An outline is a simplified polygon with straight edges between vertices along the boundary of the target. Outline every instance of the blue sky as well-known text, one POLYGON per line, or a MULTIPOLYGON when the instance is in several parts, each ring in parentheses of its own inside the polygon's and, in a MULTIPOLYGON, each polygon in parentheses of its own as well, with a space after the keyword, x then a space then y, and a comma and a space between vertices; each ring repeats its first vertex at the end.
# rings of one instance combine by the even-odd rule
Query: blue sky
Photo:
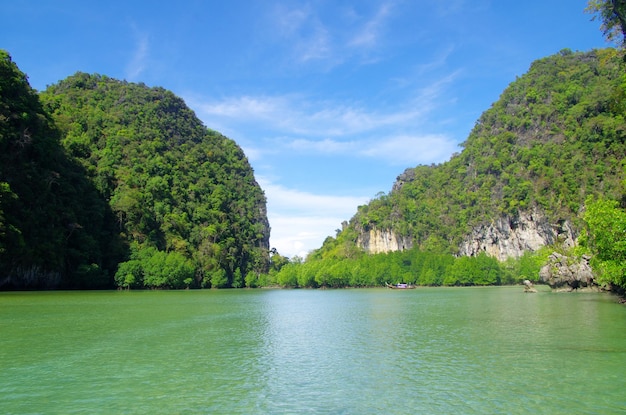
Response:
POLYGON ((582 51, 609 46, 600 35, 599 23, 583 12, 587 0, 402 0, 290 1, 258 0, 134 1, 0 0, 0 48, 5 48, 38 91, 78 71, 102 74, 119 79, 165 87, 184 99, 206 126, 227 135, 243 148, 267 197, 272 246, 285 256, 306 255, 355 214, 357 207, 391 188, 397 176, 410 166, 446 162, 465 140, 479 115, 497 100, 504 87, 527 71, 532 61, 567 48, 582 51))

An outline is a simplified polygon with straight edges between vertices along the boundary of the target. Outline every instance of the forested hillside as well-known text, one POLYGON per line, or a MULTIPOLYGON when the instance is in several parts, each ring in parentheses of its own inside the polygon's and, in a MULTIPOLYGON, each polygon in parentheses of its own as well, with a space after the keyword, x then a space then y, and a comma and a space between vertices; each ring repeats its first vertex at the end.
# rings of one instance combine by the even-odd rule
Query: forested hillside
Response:
POLYGON ((124 248, 118 235, 113 214, 108 205, 85 175, 84 167, 67 156, 59 141, 60 134, 50 116, 45 112, 37 95, 30 87, 26 78, 6 52, 0 50, 0 289, 71 288, 98 288, 111 287, 111 277, 119 261, 124 259, 124 248))
POLYGON ((88 177, 113 211, 118 230, 131 247, 131 258, 121 265, 115 277, 118 285, 128 287, 173 287, 193 286, 212 287, 244 286, 244 278, 254 279, 257 274, 266 270, 268 259, 269 231, 264 193, 255 180, 253 171, 241 149, 232 140, 206 128, 180 98, 163 89, 115 80, 104 76, 78 73, 50 87, 40 97, 63 134, 61 142, 71 156, 83 165, 88 177))
POLYGON ((382 196, 361 207, 353 218, 342 241, 358 232, 374 227, 389 229, 413 239, 414 247, 456 253, 463 238, 477 225, 495 220, 502 215, 518 215, 521 211, 540 210, 553 222, 569 220, 579 224, 579 213, 588 195, 602 195, 613 198, 621 198, 624 173, 623 161, 626 154, 625 92, 624 65, 620 55, 612 49, 581 53, 566 51, 534 62, 527 73, 512 83, 503 93, 498 101, 480 117, 459 154, 454 155, 448 162, 435 166, 419 166, 406 171, 390 193, 382 196))
POLYGON ((253 171, 241 149, 234 141, 206 128, 180 98, 163 89, 119 81, 102 76, 78 73, 50 87, 39 96, 29 85, 27 79, 5 51, 0 53, 0 289, 83 288, 143 287, 150 288, 215 287, 255 285, 258 274, 267 271, 269 256, 269 230, 264 193, 255 180, 253 171))
MULTIPOLYGON (((513 222, 523 214, 530 212, 529 217, 540 217, 555 227, 566 222, 577 236, 583 228, 583 212, 586 199, 591 196, 616 200, 622 200, 626 151, 626 68, 621 51, 607 49, 581 53, 566 50, 533 63, 528 72, 511 83, 497 102, 480 117, 458 154, 443 164, 410 168, 400 175, 392 190, 363 205, 336 238, 329 237, 320 249, 311 253, 300 271, 288 266, 277 277, 277 281, 286 285, 324 285, 326 280, 335 285, 351 285, 353 277, 340 262, 367 263, 393 278, 399 275, 407 282, 430 285, 449 284, 487 284, 519 279, 523 267, 535 277, 539 259, 530 251, 515 265, 501 263, 500 278, 483 278, 477 269, 483 268, 482 274, 487 275, 497 264, 489 263, 481 254, 473 261, 452 258, 460 253, 460 247, 472 232, 504 217, 513 222), (394 254, 381 255, 379 260, 368 259, 358 241, 372 229, 384 230, 411 244, 413 254, 407 253, 398 258, 400 264, 389 264, 382 257, 392 258, 394 254), (439 262, 434 254, 429 260, 423 256, 424 251, 450 258, 439 262), (302 277, 310 271, 312 278, 302 277), (424 267, 429 261, 438 263, 424 267), (458 276, 452 276, 455 266, 458 276)), ((356 284, 379 285, 383 277, 370 273, 356 284)))

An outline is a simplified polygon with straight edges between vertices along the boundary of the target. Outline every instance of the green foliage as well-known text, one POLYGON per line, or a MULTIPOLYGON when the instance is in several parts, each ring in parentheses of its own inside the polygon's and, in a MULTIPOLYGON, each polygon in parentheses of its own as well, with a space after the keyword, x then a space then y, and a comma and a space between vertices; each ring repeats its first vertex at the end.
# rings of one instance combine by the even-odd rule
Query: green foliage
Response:
POLYGON ((541 260, 545 259, 545 255, 529 253, 518 260, 511 260, 505 265, 483 253, 475 257, 455 257, 449 254, 439 254, 412 249, 403 251, 371 255, 362 255, 357 258, 329 258, 290 263, 281 268, 274 276, 274 282, 279 286, 291 288, 312 288, 327 287, 331 288, 350 287, 377 287, 389 283, 395 284, 401 282, 424 286, 439 286, 443 285, 454 286, 496 285, 518 283, 523 279, 519 274, 519 270, 523 269, 528 273, 533 273, 531 279, 537 280, 541 260), (518 273, 516 278, 511 277, 512 273, 518 273))
POLYGON ((110 287, 117 262, 125 256, 124 248, 116 234, 113 214, 94 186, 85 177, 84 168, 68 157, 60 143, 60 134, 53 121, 44 109, 39 98, 29 85, 26 77, 12 61, 8 53, 0 50, 0 289, 78 288, 101 288, 110 287))
POLYGON ((269 225, 266 218, 265 198, 241 149, 231 140, 204 127, 180 99, 164 89, 117 81, 104 76, 79 73, 50 87, 39 97, 29 86, 25 75, 19 71, 6 52, 0 53, 0 288, 107 288, 115 284, 121 287, 177 288, 193 286, 239 287, 245 284, 244 274, 266 272, 268 265, 269 225), (133 254, 128 258, 128 245, 133 245, 133 254))
POLYGON ((601 29, 604 35, 609 41, 613 41, 622 46, 626 45, 626 1, 622 0, 588 0, 588 6, 585 11, 594 14, 593 19, 599 18, 602 22, 601 29))
POLYGON ((606 199, 594 200, 590 198, 587 202, 584 217, 586 225, 586 231, 581 238, 581 244, 593 254, 592 265, 595 271, 599 273, 599 282, 611 284, 622 289, 626 289, 626 212, 617 201, 606 199))
POLYGON ((553 247, 544 247, 535 252, 526 251, 517 261, 513 261, 511 267, 509 267, 510 273, 508 277, 508 283, 520 283, 525 280, 529 280, 534 282, 538 282, 540 269, 548 260, 548 256, 554 251, 553 247))
POLYGON ((93 184, 108 202, 114 214, 118 231, 128 243, 133 243, 150 253, 151 261, 141 263, 144 275, 140 278, 132 272, 126 273, 126 265, 120 266, 124 276, 116 279, 118 285, 124 287, 140 285, 177 288, 190 285, 209 287, 240 287, 244 285, 244 274, 267 272, 269 228, 266 213, 264 193, 255 181, 253 171, 241 149, 232 140, 206 128, 180 98, 161 88, 149 88, 144 85, 118 81, 104 76, 78 73, 46 89, 40 97, 62 132, 62 143, 68 153, 81 163, 93 184), (182 258, 191 260, 195 271, 193 276, 178 268, 182 258), (162 265, 179 274, 168 279, 155 268, 162 265), (192 278, 191 284, 183 281, 192 278))
POLYGON ((483 253, 481 254, 475 257, 471 257, 463 256, 456 259, 452 266, 448 269, 445 277, 443 281, 444 285, 460 285, 464 286, 471 285, 499 285, 502 272, 498 260, 483 253))
POLYGON ((129 261, 121 263, 115 276, 116 283, 119 287, 128 288, 148 288, 155 289, 188 287, 193 282, 195 271, 195 267, 192 261, 177 252, 168 252, 160 251, 152 247, 140 249, 137 244, 133 244, 133 252, 129 261))

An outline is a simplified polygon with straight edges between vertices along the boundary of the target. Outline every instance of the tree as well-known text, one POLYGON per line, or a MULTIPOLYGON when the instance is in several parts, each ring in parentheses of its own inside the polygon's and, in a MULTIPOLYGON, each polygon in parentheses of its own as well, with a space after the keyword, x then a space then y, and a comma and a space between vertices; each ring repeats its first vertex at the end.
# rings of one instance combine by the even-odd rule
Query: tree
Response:
POLYGON ((619 202, 612 200, 601 199, 594 201, 590 198, 587 202, 584 217, 587 226, 586 233, 581 236, 581 244, 588 248, 594 256, 592 260, 592 265, 599 274, 600 281, 626 289, 626 211, 619 207, 619 202))
POLYGON ((607 40, 616 42, 620 47, 626 47, 626 0, 589 0, 586 12, 595 14, 592 20, 594 20, 598 17, 602 20, 601 29, 607 40))

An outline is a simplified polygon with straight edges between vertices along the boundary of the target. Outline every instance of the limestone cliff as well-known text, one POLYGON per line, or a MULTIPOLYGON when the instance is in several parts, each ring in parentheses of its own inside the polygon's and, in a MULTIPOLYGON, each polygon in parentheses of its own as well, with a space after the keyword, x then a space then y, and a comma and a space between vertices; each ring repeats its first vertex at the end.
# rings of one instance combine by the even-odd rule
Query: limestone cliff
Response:
POLYGON ((398 235, 392 230, 382 229, 382 230, 374 228, 367 231, 362 231, 357 238, 357 245, 369 253, 373 254, 390 252, 408 249, 412 248, 412 242, 410 238, 398 235))
POLYGON ((466 237, 459 248, 459 255, 473 256, 485 251, 489 255, 497 258, 501 261, 511 257, 518 258, 526 251, 535 251, 543 246, 559 243, 565 246, 573 246, 575 242, 575 233, 569 221, 564 221, 557 223, 551 223, 545 215, 535 210, 528 212, 522 212, 515 217, 503 216, 488 224, 484 224, 474 228, 470 235, 466 237))
MULTIPOLYGON (((519 258, 527 251, 535 251, 544 246, 556 244, 566 247, 574 246, 576 235, 569 221, 563 221, 556 223, 551 223, 545 215, 535 210, 528 212, 523 212, 514 217, 504 216, 490 223, 477 226, 464 239, 458 249, 458 254, 464 256, 474 256, 484 252, 491 256, 503 261, 510 257, 519 258)), ((360 230, 356 242, 359 247, 371 254, 390 252, 413 248, 414 243, 411 237, 397 234, 393 230, 373 228, 368 230, 360 230)))

